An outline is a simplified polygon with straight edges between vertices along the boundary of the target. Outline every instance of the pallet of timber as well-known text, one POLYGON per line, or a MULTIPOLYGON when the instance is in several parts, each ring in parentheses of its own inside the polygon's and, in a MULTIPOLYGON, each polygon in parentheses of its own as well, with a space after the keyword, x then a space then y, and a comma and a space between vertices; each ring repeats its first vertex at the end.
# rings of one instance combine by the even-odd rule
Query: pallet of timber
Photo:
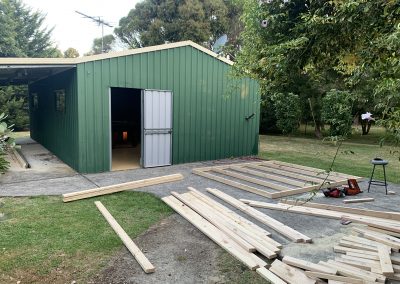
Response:
POLYGON ((308 167, 276 161, 264 161, 262 162, 244 163, 219 166, 207 167, 193 169, 193 173, 200 176, 243 190, 257 194, 269 198, 280 198, 286 196, 308 192, 334 186, 339 186, 347 183, 348 178, 359 180, 363 178, 359 177, 334 172, 327 173, 322 170, 308 167))
POLYGON ((151 273, 155 271, 155 268, 127 234, 123 229, 104 206, 100 201, 96 201, 95 204, 98 209, 107 221, 118 236, 119 236, 126 247, 131 253, 143 269, 145 273, 151 273))
POLYGON ((268 264, 253 253, 247 251, 239 245, 227 235, 190 208, 173 196, 168 196, 161 199, 180 215, 197 228, 224 249, 252 270, 255 270, 260 267, 264 267, 268 264))
POLYGON ((135 189, 155 185, 183 180, 183 176, 180 174, 173 174, 169 175, 139 180, 107 186, 76 192, 71 193, 63 194, 63 202, 68 202, 97 196, 109 194, 117 192, 135 189))
POLYGON ((357 203, 372 202, 376 199, 373 198, 361 198, 357 199, 347 199, 343 200, 343 203, 347 204, 352 203, 357 203))
POLYGON ((287 226, 271 217, 270 217, 263 213, 245 204, 225 193, 216 189, 208 188, 206 190, 219 198, 223 200, 232 206, 244 212, 278 232, 284 236, 296 242, 304 242, 308 243, 312 242, 312 239, 305 235, 287 226))
POLYGON ((253 207, 265 208, 270 209, 303 214, 307 215, 330 218, 339 220, 344 218, 355 222, 382 229, 395 232, 396 233, 400 233, 400 222, 395 220, 390 220, 386 219, 367 216, 359 216, 355 214, 338 212, 337 211, 315 208, 293 205, 281 203, 276 204, 264 202, 255 201, 244 199, 239 200, 253 207))

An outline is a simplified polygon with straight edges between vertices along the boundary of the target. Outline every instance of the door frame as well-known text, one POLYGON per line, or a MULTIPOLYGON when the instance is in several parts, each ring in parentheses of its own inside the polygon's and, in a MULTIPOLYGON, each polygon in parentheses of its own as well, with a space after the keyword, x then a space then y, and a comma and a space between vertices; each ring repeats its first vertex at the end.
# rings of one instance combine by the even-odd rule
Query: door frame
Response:
MULTIPOLYGON (((174 95, 172 90, 156 89, 141 89, 141 153, 140 164, 144 169, 144 158, 145 154, 144 147, 144 116, 144 95, 145 91, 153 91, 166 92, 170 92, 171 94, 171 125, 170 144, 170 164, 168 165, 163 165, 165 166, 169 166, 173 164, 173 135, 174 123, 173 119, 174 107, 174 95)), ((145 168, 160 167, 162 166, 160 166, 149 166, 145 168)))

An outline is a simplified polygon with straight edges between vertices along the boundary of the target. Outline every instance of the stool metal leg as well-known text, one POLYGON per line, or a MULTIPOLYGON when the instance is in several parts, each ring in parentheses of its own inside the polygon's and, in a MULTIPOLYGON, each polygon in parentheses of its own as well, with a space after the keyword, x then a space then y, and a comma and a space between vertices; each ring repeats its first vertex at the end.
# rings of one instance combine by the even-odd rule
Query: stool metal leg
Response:
POLYGON ((374 164, 373 167, 373 168, 369 182, 368 188, 368 192, 369 192, 371 184, 372 179, 374 174, 375 166, 374 164))
POLYGON ((383 165, 384 179, 384 183, 386 191, 386 196, 388 194, 387 187, 387 182, 386 178, 385 165, 383 165))

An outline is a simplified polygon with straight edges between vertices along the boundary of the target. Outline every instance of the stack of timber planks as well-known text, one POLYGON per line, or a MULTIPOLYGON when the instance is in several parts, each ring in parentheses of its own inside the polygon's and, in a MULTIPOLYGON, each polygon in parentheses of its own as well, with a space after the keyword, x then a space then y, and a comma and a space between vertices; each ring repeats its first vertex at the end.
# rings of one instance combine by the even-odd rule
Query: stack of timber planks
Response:
MULTIPOLYGON (((273 283, 287 283, 275 275, 272 271, 267 269, 268 264, 262 258, 274 259, 279 255, 282 245, 271 238, 269 232, 231 210, 208 196, 189 186, 189 191, 181 194, 176 192, 171 192, 171 195, 161 199, 188 221, 223 248, 252 270, 256 270, 258 274, 273 283)), ((250 207, 228 195, 215 189, 208 189, 208 191, 232 205, 249 214, 257 220, 267 225, 276 231, 295 241, 307 242, 311 242, 311 239, 274 219, 250 207)))
POLYGON ((338 244, 333 247, 334 252, 339 254, 335 258, 315 263, 285 255, 281 261, 275 260, 270 267, 270 271, 288 283, 326 283, 325 280, 329 283, 384 283, 388 280, 400 281, 400 255, 398 252, 400 248, 400 239, 391 235, 378 232, 371 230, 367 227, 355 227, 352 235, 343 237, 338 244))

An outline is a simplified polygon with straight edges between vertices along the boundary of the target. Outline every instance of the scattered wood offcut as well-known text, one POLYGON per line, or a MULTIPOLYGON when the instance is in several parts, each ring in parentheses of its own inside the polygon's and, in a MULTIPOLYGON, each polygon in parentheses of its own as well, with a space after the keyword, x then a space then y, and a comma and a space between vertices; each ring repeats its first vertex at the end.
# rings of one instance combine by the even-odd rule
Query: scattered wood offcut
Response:
POLYGON ((294 164, 277 161, 263 161, 259 162, 233 164, 218 166, 206 167, 193 169, 194 174, 229 185, 236 188, 250 192, 269 198, 279 198, 334 186, 338 186, 346 184, 348 179, 352 179, 361 180, 361 177, 353 176, 336 172, 330 172, 328 173, 323 170, 294 164))

